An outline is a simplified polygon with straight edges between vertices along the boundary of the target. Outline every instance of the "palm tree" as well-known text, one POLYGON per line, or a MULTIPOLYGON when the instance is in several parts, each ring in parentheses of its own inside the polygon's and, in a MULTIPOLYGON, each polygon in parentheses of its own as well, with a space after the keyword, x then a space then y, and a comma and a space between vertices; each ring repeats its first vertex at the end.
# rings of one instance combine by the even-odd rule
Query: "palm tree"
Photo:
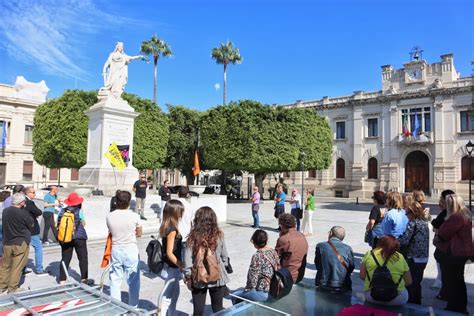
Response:
POLYGON ((158 60, 160 56, 169 57, 174 56, 169 45, 161 39, 154 35, 153 35, 150 40, 146 40, 142 42, 140 51, 144 54, 153 56, 154 68, 154 86, 153 103, 157 104, 156 94, 157 84, 157 66, 158 60))
POLYGON ((228 41, 227 40, 227 44, 221 43, 219 47, 212 49, 211 56, 214 60, 215 59, 217 64, 224 64, 224 77, 223 98, 223 104, 226 105, 226 72, 228 63, 235 64, 239 64, 243 61, 238 48, 234 47, 232 42, 228 41))

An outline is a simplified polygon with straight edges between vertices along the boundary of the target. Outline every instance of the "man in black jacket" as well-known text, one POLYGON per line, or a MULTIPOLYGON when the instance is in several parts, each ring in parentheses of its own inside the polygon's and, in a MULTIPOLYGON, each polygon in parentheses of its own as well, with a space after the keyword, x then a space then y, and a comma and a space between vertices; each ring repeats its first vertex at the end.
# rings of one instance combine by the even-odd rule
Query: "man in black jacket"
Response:
POLYGON ((24 192, 26 197, 26 203, 25 208, 30 214, 34 222, 34 228, 32 232, 31 241, 31 245, 35 251, 35 273, 38 275, 48 275, 43 269, 43 253, 42 240, 40 236, 40 227, 37 218, 42 215, 42 211, 37 207, 33 200, 36 194, 35 189, 31 186, 25 188, 24 192))
POLYGON ((3 259, 3 263, 0 267, 0 294, 5 292, 14 293, 21 290, 18 287, 22 272, 28 261, 29 250, 29 246, 31 239, 31 232, 34 227, 34 222, 29 213, 24 209, 25 203, 25 196, 21 193, 17 193, 12 196, 12 206, 5 208, 2 213, 4 253, 3 259))

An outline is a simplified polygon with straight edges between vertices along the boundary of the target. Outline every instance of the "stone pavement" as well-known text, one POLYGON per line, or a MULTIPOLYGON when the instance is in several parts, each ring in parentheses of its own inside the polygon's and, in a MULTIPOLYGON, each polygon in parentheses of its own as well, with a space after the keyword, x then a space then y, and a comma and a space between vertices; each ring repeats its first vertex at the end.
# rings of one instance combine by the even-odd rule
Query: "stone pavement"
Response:
MULTIPOLYGON (((305 282, 313 283, 316 272, 313 264, 315 244, 326 240, 329 229, 335 225, 342 225, 346 230, 346 237, 345 242, 352 246, 356 260, 356 269, 353 274, 353 294, 360 298, 363 284, 358 275, 362 256, 370 249, 363 241, 364 232, 371 206, 368 200, 356 205, 353 200, 332 198, 317 199, 317 208, 313 216, 313 225, 314 235, 308 238, 309 245, 308 264, 305 276, 305 282)), ((220 226, 224 232, 226 244, 234 271, 230 276, 231 281, 228 285, 231 290, 245 286, 247 271, 250 259, 255 250, 250 240, 253 230, 250 226, 252 222, 250 204, 228 204, 227 215, 227 223, 220 226)), ((156 310, 157 299, 164 283, 160 277, 147 273, 145 248, 150 239, 149 235, 139 239, 140 254, 142 261, 142 270, 140 299, 140 307, 151 311, 156 310)), ((434 299, 437 293, 429 288, 437 274, 433 255, 434 247, 430 246, 431 257, 425 272, 425 277, 423 283, 423 304, 444 309, 445 303, 434 299)), ((89 242, 89 277, 99 282, 102 271, 100 265, 105 241, 98 240, 89 242)), ((269 233, 269 244, 274 246, 278 237, 276 230, 277 222, 273 217, 273 205, 272 201, 266 201, 260 208, 261 227, 269 233)), ((52 246, 44 249, 44 264, 54 275, 58 275, 58 270, 60 258, 60 246, 52 246)), ((54 285, 56 281, 54 276, 37 276, 32 273, 26 276, 24 285, 32 288, 37 288, 54 285)), ((178 309, 183 315, 192 313, 191 293, 182 284, 178 304, 178 309)), ((469 264, 466 269, 466 281, 468 285, 469 311, 474 312, 474 264, 469 264)), ((79 280, 79 271, 77 259, 74 254, 71 264, 70 275, 79 280)), ((211 314, 209 296, 206 302, 206 314, 211 314)), ((32 260, 35 255, 31 250, 29 266, 32 267, 32 260)), ((231 305, 230 300, 223 300, 226 307, 231 305)), ((124 281, 123 288, 123 294, 128 290, 124 281)), ((433 213, 437 214, 437 207, 432 207, 433 213)))

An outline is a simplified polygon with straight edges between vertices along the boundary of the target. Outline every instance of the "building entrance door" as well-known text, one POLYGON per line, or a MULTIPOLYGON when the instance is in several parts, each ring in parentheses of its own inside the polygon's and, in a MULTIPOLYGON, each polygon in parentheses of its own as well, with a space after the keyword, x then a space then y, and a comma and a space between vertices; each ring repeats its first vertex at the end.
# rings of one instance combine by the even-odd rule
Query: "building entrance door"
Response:
POLYGON ((420 151, 413 151, 406 157, 405 164, 405 192, 411 192, 414 190, 422 190, 425 194, 429 194, 430 191, 429 188, 430 175, 429 160, 428 156, 424 153, 420 151))
POLYGON ((1 186, 5 185, 6 179, 6 163, 0 163, 0 186, 1 186))

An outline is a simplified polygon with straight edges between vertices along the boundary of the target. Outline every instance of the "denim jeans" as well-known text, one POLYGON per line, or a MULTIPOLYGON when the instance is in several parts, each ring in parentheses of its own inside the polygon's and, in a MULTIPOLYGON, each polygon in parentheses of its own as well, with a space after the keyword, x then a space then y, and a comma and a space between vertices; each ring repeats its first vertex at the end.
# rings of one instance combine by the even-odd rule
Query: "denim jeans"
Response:
POLYGON ((176 308, 177 302, 180 292, 180 287, 179 282, 181 277, 181 273, 179 268, 173 268, 166 265, 162 271, 161 275, 166 281, 173 278, 176 280, 170 283, 163 294, 161 306, 161 315, 176 315, 176 308))
POLYGON ((253 224, 254 227, 257 228, 259 227, 259 216, 258 211, 253 211, 252 209, 252 215, 254 223, 253 224))
POLYGON ((42 241, 40 236, 39 234, 37 235, 32 235, 31 238, 31 245, 34 249, 35 253, 35 273, 39 273, 43 272, 43 252, 42 241))
POLYGON ((130 247, 112 246, 111 269, 109 274, 110 286, 110 293, 112 297, 118 300, 121 300, 121 284, 125 273, 127 279, 127 283, 129 287, 129 305, 133 307, 138 307, 140 286, 140 279, 139 260, 138 249, 136 246, 130 247))
MULTIPOLYGON (((252 289, 248 291, 246 291, 242 289, 243 290, 238 290, 232 293, 233 294, 240 297, 250 300, 258 302, 263 302, 268 300, 269 294, 268 292, 260 291, 255 290, 257 289, 252 289)), ((233 301, 234 303, 234 299, 233 297, 233 301)))

